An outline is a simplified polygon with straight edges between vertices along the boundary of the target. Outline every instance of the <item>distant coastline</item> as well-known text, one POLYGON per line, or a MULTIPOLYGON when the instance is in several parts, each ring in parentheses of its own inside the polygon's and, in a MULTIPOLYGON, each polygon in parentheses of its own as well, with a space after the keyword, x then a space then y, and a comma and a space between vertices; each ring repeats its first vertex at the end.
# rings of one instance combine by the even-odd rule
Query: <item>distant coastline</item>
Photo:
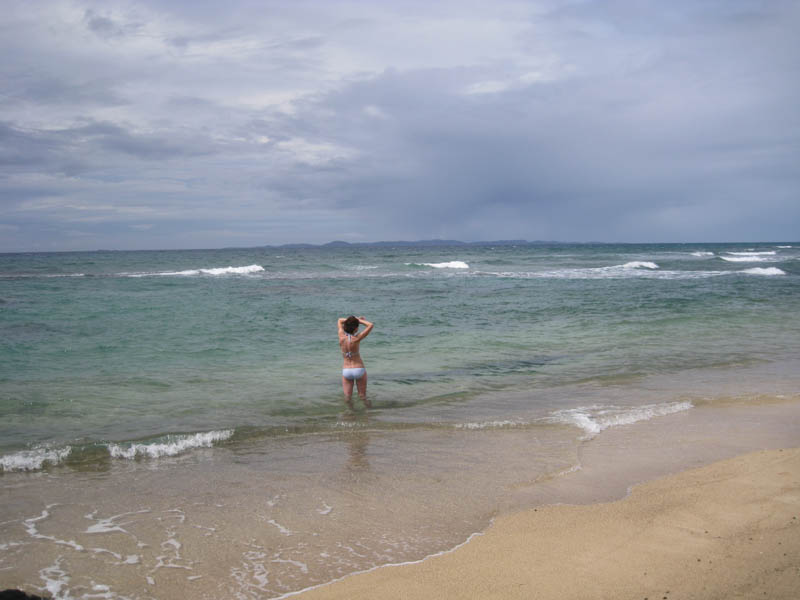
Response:
POLYGON ((140 249, 117 249, 101 248, 89 250, 45 250, 0 252, 0 255, 23 254, 93 253, 118 252, 161 252, 168 251, 183 252, 217 250, 245 250, 266 248, 273 249, 302 249, 325 248, 376 247, 436 247, 459 246, 509 246, 532 245, 571 245, 616 244, 616 242, 572 242, 535 240, 537 241, 519 240, 466 241, 452 240, 430 239, 429 240, 401 241, 348 242, 339 240, 318 244, 308 243, 267 244, 251 246, 227 246, 212 248, 199 247, 195 248, 162 248, 140 249))
POLYGON ((414 241, 401 241, 349 242, 337 240, 322 244, 300 243, 292 243, 266 247, 291 248, 313 248, 318 247, 322 248, 351 247, 382 247, 401 246, 405 247, 414 246, 474 246, 497 245, 511 246, 516 245, 551 245, 580 243, 576 242, 512 240, 478 241, 467 242, 458 240, 429 239, 414 241))
MULTIPOLYGON (((758 245, 787 243, 795 244, 799 242, 779 241, 732 241, 722 242, 714 241, 692 242, 626 242, 604 241, 584 241, 530 240, 519 239, 507 240, 465 241, 446 239, 425 239, 427 240, 407 241, 401 240, 393 241, 349 242, 338 240, 320 244, 306 243, 291 243, 272 245, 255 246, 254 248, 286 248, 290 249, 317 248, 377 247, 433 247, 456 246, 544 246, 557 245, 561 246, 582 245, 611 245, 622 246, 645 245, 718 245, 722 244, 743 245, 758 245)), ((241 249, 246 249, 237 247, 225 247, 224 250, 241 249)))
POLYGON ((649 245, 701 246, 716 245, 745 245, 752 246, 782 244, 800 244, 800 241, 766 240, 757 241, 647 242, 587 241, 531 240, 520 239, 504 240, 466 241, 447 239, 426 239, 413 241, 402 240, 388 241, 352 242, 337 240, 324 243, 304 243, 266 244, 251 246, 238 246, 179 248, 121 249, 102 248, 87 250, 25 250, 0 252, 0 255, 31 254, 94 253, 129 252, 188 252, 218 250, 287 249, 372 248, 389 247, 467 247, 500 246, 622 246, 649 245))

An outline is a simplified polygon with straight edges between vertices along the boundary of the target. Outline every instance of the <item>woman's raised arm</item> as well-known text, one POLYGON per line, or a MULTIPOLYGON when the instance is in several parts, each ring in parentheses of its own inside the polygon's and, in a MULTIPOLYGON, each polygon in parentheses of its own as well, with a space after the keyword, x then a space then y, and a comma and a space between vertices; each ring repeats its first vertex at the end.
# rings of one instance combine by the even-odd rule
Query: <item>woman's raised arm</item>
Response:
POLYGON ((359 340, 365 337, 373 330, 374 324, 368 321, 362 317, 357 317, 360 324, 365 326, 365 330, 358 335, 359 340))

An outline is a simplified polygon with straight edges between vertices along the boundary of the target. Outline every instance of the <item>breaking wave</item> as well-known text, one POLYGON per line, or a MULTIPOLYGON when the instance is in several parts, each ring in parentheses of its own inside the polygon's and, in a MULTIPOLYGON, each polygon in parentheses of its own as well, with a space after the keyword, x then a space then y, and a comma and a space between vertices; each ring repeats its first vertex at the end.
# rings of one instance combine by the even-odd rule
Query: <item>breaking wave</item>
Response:
POLYGON ((657 404, 653 404, 634 407, 624 407, 612 405, 594 405, 556 411, 547 421, 552 422, 577 426, 585 432, 585 439, 590 438, 611 427, 632 424, 637 422, 684 411, 693 408, 693 403, 686 401, 657 404))
POLYGON ((778 268, 774 267, 762 268, 764 267, 756 267, 741 271, 741 273, 756 275, 772 276, 781 275, 786 275, 786 272, 778 268))
POLYGON ((632 261, 624 264, 602 267, 570 268, 536 272, 480 272, 479 275, 492 275, 500 277, 537 278, 572 279, 592 279, 611 278, 648 277, 669 278, 671 273, 680 275, 680 272, 661 272, 658 264, 648 261, 632 261))
POLYGON ((720 256, 721 259, 728 262, 769 262, 775 260, 766 256, 752 255, 744 255, 740 256, 720 256))
POLYGON ((170 276, 187 276, 206 275, 210 276, 231 275, 245 275, 263 272, 264 268, 259 265, 254 264, 252 265, 237 267, 232 266, 213 268, 205 268, 176 271, 148 272, 140 273, 121 273, 120 276, 133 277, 170 276))
POLYGON ((216 443, 228 440, 233 436, 235 430, 222 430, 199 433, 167 435, 156 440, 144 442, 93 444, 85 446, 41 447, 28 450, 23 450, 0 456, 0 472, 29 471, 40 470, 47 466, 54 466, 64 463, 67 459, 71 462, 96 456, 98 451, 108 457, 119 459, 128 459, 170 457, 198 448, 211 447, 216 443))
POLYGON ((426 266, 439 269, 447 268, 450 269, 468 269, 469 265, 462 261, 448 261, 450 262, 432 263, 406 263, 407 266, 426 266))
POLYGON ((46 465, 56 465, 60 463, 69 456, 73 448, 69 446, 58 448, 43 447, 20 451, 5 455, 0 456, 0 466, 4 472, 21 471, 32 471, 41 469, 46 465))
POLYGON ((172 435, 166 436, 164 441, 159 442, 120 444, 108 444, 108 452, 113 458, 134 459, 138 457, 155 458, 173 456, 195 448, 210 447, 215 443, 229 439, 234 434, 233 429, 185 435, 172 435))

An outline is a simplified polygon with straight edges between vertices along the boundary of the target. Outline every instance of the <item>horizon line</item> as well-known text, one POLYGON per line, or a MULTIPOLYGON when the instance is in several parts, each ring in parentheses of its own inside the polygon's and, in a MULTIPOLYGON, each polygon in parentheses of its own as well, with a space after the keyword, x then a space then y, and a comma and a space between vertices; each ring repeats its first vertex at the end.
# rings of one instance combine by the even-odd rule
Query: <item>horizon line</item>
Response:
POLYGON ((357 246, 390 246, 394 244, 409 246, 418 245, 434 246, 463 245, 479 246, 484 245, 502 245, 506 246, 521 245, 693 245, 748 244, 800 244, 800 241, 771 240, 751 241, 638 242, 534 240, 510 239, 468 241, 436 238, 416 240, 383 240, 360 242, 351 242, 336 240, 321 243, 299 242, 291 242, 280 244, 266 244, 251 246, 232 246, 180 248, 118 249, 101 248, 78 250, 34 250, 0 251, 0 255, 5 254, 40 254, 73 253, 130 252, 179 252, 225 250, 249 250, 265 248, 309 249, 314 248, 357 246))

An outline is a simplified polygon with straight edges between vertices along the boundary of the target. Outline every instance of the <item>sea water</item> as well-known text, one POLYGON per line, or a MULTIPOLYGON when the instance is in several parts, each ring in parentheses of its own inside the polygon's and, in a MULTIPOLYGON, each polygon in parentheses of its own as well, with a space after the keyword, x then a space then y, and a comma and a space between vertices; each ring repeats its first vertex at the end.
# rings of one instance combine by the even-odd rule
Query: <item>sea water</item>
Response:
POLYGON ((5 508, 0 516, 0 583, 34 586, 60 597, 173 597, 188 585, 198 597, 274 597, 378 565, 414 560, 455 546, 486 525, 512 490, 579 470, 581 448, 609 433, 677 419, 697 419, 707 407, 746 402, 755 407, 764 397, 796 399, 800 357, 800 242, 752 244, 616 245, 599 244, 393 245, 0 255, 0 480, 5 508), (374 410, 344 410, 335 319, 351 314, 373 320, 376 328, 362 344, 374 410))

